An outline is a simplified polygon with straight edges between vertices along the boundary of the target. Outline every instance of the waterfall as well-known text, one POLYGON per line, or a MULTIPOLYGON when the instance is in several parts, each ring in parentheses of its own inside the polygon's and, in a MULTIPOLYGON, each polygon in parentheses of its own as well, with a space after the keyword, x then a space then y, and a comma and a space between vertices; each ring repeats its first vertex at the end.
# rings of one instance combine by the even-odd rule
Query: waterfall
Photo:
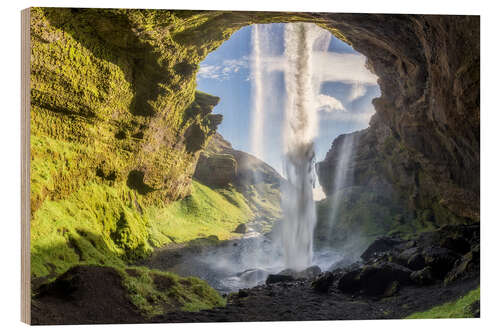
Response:
POLYGON ((260 25, 254 24, 252 28, 251 36, 252 50, 250 68, 252 75, 252 91, 253 97, 251 131, 251 153, 263 161, 263 125, 264 121, 263 117, 263 113, 265 101, 264 90, 265 83, 264 76, 265 74, 262 59, 264 56, 267 38, 267 31, 263 31, 267 28, 260 25))
POLYGON ((298 270, 306 268, 312 264, 313 252, 313 234, 316 222, 315 204, 313 197, 313 186, 315 177, 314 168, 314 145, 313 141, 318 132, 317 113, 314 103, 315 86, 313 82, 313 49, 314 43, 318 36, 319 28, 312 24, 286 24, 284 33, 285 47, 285 84, 287 100, 285 106, 285 114, 283 131, 284 171, 287 180, 282 187, 282 206, 284 217, 281 236, 285 267, 298 270))
POLYGON ((337 161, 333 181, 333 187, 331 199, 330 214, 331 221, 330 226, 332 227, 336 224, 338 216, 338 212, 342 195, 341 191, 348 183, 348 169, 353 166, 350 165, 351 159, 355 145, 354 135, 350 134, 344 135, 343 140, 339 144, 337 161))

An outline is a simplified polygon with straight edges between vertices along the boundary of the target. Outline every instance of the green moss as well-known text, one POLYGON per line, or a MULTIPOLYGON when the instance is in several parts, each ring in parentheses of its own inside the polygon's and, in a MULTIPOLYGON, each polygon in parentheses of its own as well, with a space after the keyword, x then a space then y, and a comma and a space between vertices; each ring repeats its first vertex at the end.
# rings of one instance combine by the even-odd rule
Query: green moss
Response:
POLYGON ((225 305, 225 300, 203 280, 192 277, 183 278, 171 273, 152 270, 142 267, 129 267, 119 270, 123 278, 123 283, 129 294, 130 299, 141 311, 145 315, 150 317, 156 315, 175 310, 192 311, 198 311, 215 307, 220 307, 225 305))
POLYGON ((414 313, 406 318, 413 319, 421 319, 444 318, 471 318, 475 315, 471 311, 471 305, 476 302, 480 301, 480 287, 478 287, 471 291, 464 296, 455 301, 449 302, 432 308, 426 311, 414 313))
POLYGON ((186 242, 198 238, 203 238, 213 235, 220 239, 227 239, 235 236, 232 232, 239 223, 244 223, 251 219, 253 215, 242 194, 238 192, 233 188, 229 189, 225 189, 213 190, 206 186, 194 181, 193 186, 192 194, 184 199, 173 203, 164 209, 150 209, 147 214, 151 224, 151 243, 156 246, 174 241, 177 242, 186 242))

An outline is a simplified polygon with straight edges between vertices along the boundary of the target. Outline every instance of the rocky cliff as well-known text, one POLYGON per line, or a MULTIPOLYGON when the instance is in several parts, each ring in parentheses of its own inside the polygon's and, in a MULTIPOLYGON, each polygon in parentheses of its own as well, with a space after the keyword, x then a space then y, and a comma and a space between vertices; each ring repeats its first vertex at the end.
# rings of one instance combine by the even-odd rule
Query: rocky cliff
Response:
MULTIPOLYGON (((479 17, 415 15, 406 16, 392 15, 333 15, 331 24, 340 30, 356 49, 368 57, 367 66, 378 75, 382 96, 373 101, 377 112, 372 118, 368 129, 353 134, 357 148, 351 162, 351 174, 349 186, 358 186, 393 201, 403 203, 413 217, 439 225, 479 220, 479 170, 480 166, 479 99, 479 17)), ((325 159, 318 166, 320 182, 327 193, 332 194, 333 187, 332 180, 341 145, 346 136, 340 136, 333 144, 325 159)))

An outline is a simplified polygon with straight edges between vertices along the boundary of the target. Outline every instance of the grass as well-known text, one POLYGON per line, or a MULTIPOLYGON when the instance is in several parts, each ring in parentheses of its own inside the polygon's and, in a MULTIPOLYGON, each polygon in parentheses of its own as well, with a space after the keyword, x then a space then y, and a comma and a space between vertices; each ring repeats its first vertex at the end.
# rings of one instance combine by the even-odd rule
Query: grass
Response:
POLYGON ((155 222, 151 224, 151 243, 156 246, 169 243, 173 241, 179 243, 186 242, 195 239, 215 235, 219 239, 229 239, 235 235, 232 233, 238 224, 246 222, 251 219, 253 215, 242 194, 238 192, 233 188, 227 189, 213 190, 203 184, 193 181, 192 194, 184 199, 173 203, 163 209, 152 209, 148 210, 148 219, 155 222))
POLYGON ((470 306, 475 302, 480 300, 480 287, 478 286, 477 288, 471 291, 464 296, 455 301, 446 303, 432 308, 428 310, 421 312, 414 313, 406 318, 410 319, 423 319, 446 318, 472 318, 473 314, 470 309, 470 306))
POLYGON ((164 206, 149 206, 141 209, 141 200, 136 193, 125 186, 113 187, 103 184, 91 183, 82 187, 65 199, 56 201, 45 200, 33 217, 31 231, 32 276, 36 277, 45 276, 52 273, 61 273, 73 265, 84 263, 95 264, 123 265, 149 255, 154 247, 158 247, 173 242, 180 243, 216 235, 217 239, 228 239, 235 235, 232 232, 238 224, 248 221, 253 216, 243 196, 233 189, 215 191, 194 181, 192 194, 184 199, 164 206))

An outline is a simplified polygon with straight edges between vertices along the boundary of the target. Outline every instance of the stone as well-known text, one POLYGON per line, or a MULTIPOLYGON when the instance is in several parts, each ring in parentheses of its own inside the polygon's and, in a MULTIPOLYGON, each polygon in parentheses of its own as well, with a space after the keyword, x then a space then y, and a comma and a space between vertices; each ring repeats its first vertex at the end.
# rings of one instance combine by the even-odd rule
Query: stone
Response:
POLYGON ((470 246, 469 242, 462 237, 447 237, 441 242, 440 246, 443 247, 460 254, 465 254, 470 251, 470 246))
POLYGON ((388 237, 380 237, 370 244, 370 246, 362 253, 361 258, 366 261, 372 257, 379 254, 386 252, 393 249, 397 245, 403 242, 401 239, 388 237))
POLYGON ((278 273, 278 275, 289 276, 293 278, 294 279, 307 279, 312 278, 321 273, 321 270, 319 266, 312 266, 300 271, 296 271, 292 269, 286 269, 278 273))
POLYGON ((454 281, 479 275, 480 267, 480 254, 479 245, 476 245, 472 250, 455 263, 455 265, 451 271, 447 275, 444 282, 448 284, 454 281))
POLYGON ((242 234, 246 233, 247 229, 246 225, 243 223, 242 223, 238 225, 234 231, 234 233, 238 233, 242 234))
POLYGON ((274 274, 270 274, 267 278, 266 280, 266 284, 272 284, 282 282, 288 282, 296 280, 291 276, 289 275, 274 274))
POLYGON ((424 268, 426 264, 424 256, 420 253, 414 253, 408 260, 406 266, 411 269, 417 271, 424 268))
POLYGON ((423 250, 422 254, 425 260, 425 264, 431 267, 433 275, 434 276, 439 279, 443 279, 448 272, 452 269, 456 260, 460 257, 456 253, 444 248, 432 246, 423 250))
POLYGON ((315 291, 322 293, 327 293, 332 285, 333 285, 336 275, 331 272, 325 272, 315 278, 311 285, 315 291))
POLYGON ((411 284, 410 276, 411 272, 408 268, 394 263, 385 262, 378 264, 365 266, 360 269, 348 272, 341 277, 338 284, 338 289, 345 293, 355 293, 357 292, 372 296, 380 296, 386 294, 387 289, 394 288, 393 283, 398 281, 398 287, 411 284))
POLYGON ((400 285, 398 281, 393 281, 393 282, 389 284, 389 285, 386 289, 383 294, 383 297, 389 297, 393 296, 398 293, 398 292, 400 289, 400 285))
POLYGON ((426 267, 420 270, 411 273, 410 278, 415 284, 420 285, 429 285, 433 283, 434 279, 432 275, 432 271, 431 267, 427 266, 426 267))

